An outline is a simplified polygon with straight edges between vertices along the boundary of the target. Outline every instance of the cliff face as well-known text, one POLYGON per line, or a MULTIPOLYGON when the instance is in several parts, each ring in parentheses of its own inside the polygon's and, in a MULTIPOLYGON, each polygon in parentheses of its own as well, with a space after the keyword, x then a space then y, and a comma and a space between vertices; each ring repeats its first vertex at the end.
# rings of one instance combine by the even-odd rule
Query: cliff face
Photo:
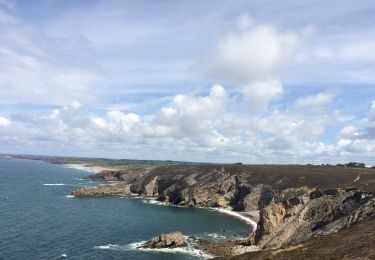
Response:
POLYGON ((311 237, 331 234, 346 228, 375 214, 375 195, 371 192, 365 192, 355 189, 307 190, 303 195, 284 198, 284 200, 278 200, 276 198, 267 206, 261 210, 259 224, 256 233, 257 244, 263 248, 275 248, 297 244, 311 237))
POLYGON ((239 260, 256 260, 273 259, 277 260, 282 259, 318 259, 322 260, 343 259, 350 260, 354 259, 369 260, 374 259, 375 253, 375 217, 370 217, 368 220, 361 221, 347 229, 344 229, 338 232, 323 236, 316 237, 312 237, 305 241, 297 245, 291 246, 287 246, 282 248, 256 251, 230 257, 226 257, 225 259, 239 260))
POLYGON ((195 166, 182 166, 180 167, 173 167, 172 172, 165 171, 165 167, 161 167, 147 172, 133 174, 133 172, 124 172, 113 171, 112 174, 108 170, 95 175, 90 176, 88 178, 106 180, 117 180, 122 182, 105 185, 100 185, 94 188, 82 187, 71 194, 78 197, 88 196, 105 195, 119 195, 132 196, 137 195, 141 196, 156 197, 158 200, 178 205, 185 206, 217 207, 234 209, 240 211, 248 211, 255 210, 268 204, 271 200, 273 196, 272 190, 266 185, 257 185, 253 186, 249 184, 243 173, 239 174, 228 172, 222 167, 205 169, 195 166), (113 194, 109 191, 114 190, 113 194))
POLYGON ((265 249, 282 247, 300 243, 311 237, 321 236, 337 232, 365 219, 375 215, 375 201, 374 188, 375 170, 368 170, 346 169, 338 167, 265 166, 227 165, 180 165, 176 166, 146 167, 130 168, 119 171, 105 171, 89 177, 95 179, 120 181, 118 183, 100 185, 94 188, 82 188, 73 192, 73 196, 91 196, 114 195, 156 197, 158 200, 184 206, 218 207, 232 209, 238 211, 247 211, 260 210, 260 218, 257 229, 250 241, 265 249))

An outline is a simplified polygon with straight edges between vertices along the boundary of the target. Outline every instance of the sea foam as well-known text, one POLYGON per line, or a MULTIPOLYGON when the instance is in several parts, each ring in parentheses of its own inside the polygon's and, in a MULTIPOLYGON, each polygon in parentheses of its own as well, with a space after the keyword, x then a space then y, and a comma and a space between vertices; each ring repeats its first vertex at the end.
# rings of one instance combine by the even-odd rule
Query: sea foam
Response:
POLYGON ((136 242, 125 245, 110 244, 99 246, 95 246, 94 249, 109 250, 116 250, 120 251, 133 250, 138 250, 146 252, 154 253, 158 253, 163 252, 161 253, 180 254, 185 254, 194 256, 203 259, 208 259, 214 257, 198 249, 196 249, 190 246, 182 248, 157 248, 159 249, 151 248, 140 248, 138 247, 148 241, 139 241, 141 242, 136 242))
POLYGON ((159 249, 151 248, 136 248, 139 250, 147 252, 156 253, 163 252, 161 253, 180 254, 185 254, 197 257, 203 259, 208 259, 213 258, 213 256, 206 253, 201 250, 188 246, 189 247, 173 248, 157 248, 159 249))
POLYGON ((110 250, 116 250, 121 249, 121 246, 120 246, 116 244, 106 244, 108 245, 99 246, 95 246, 94 249, 110 250))
POLYGON ((87 166, 84 164, 65 164, 64 167, 69 168, 80 170, 92 173, 97 173, 101 171, 102 169, 102 167, 96 166, 87 166))
POLYGON ((168 203, 162 202, 155 199, 142 199, 142 202, 147 204, 151 204, 163 206, 169 206, 168 203))
POLYGON ((202 236, 206 236, 209 237, 216 239, 227 239, 227 236, 216 233, 209 233, 202 236))
POLYGON ((67 184, 59 183, 45 183, 42 185, 47 186, 64 186, 67 184))

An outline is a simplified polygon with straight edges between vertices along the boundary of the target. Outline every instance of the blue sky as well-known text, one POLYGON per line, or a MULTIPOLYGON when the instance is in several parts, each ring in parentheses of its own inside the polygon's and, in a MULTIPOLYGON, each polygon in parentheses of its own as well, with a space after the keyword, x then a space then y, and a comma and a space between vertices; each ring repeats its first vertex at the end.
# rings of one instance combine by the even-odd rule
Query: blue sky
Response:
POLYGON ((160 159, 203 161, 265 163, 316 163, 360 161, 375 165, 375 15, 375 3, 371 1, 213 1, 67 1, 50 0, 22 1, 0 0, 0 152, 63 155, 96 156, 119 158, 160 159))

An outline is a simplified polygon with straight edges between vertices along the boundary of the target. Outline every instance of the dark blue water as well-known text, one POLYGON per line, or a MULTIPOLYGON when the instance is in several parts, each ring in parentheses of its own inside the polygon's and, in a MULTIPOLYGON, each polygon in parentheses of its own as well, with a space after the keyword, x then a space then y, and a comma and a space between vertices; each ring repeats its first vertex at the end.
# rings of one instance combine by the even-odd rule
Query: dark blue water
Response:
POLYGON ((132 243, 147 240, 163 232, 170 232, 178 229, 187 235, 205 236, 211 233, 226 235, 233 233, 242 236, 249 234, 250 227, 237 219, 215 211, 204 209, 183 208, 148 204, 139 199, 126 199, 118 197, 88 198, 69 198, 65 197, 72 191, 82 185, 90 185, 90 181, 85 181, 79 178, 89 174, 83 171, 37 161, 23 160, 0 160, 0 259, 55 259, 64 258, 63 253, 66 259, 197 259, 193 255, 179 252, 148 252, 137 250, 130 246, 132 243), (47 186, 43 184, 59 184, 66 184, 59 186, 47 186))

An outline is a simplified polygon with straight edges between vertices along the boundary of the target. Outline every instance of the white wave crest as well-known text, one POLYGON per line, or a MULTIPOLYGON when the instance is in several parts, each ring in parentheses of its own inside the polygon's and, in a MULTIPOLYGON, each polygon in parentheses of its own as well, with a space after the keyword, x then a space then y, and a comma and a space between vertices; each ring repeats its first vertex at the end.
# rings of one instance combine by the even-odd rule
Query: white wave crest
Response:
POLYGON ((59 183, 46 183, 42 185, 46 186, 64 186, 67 184, 59 183))
POLYGON ((158 249, 140 248, 139 247, 147 241, 141 241, 139 242, 132 243, 125 245, 109 244, 101 246, 95 246, 94 249, 109 250, 118 250, 122 251, 127 250, 138 250, 153 253, 161 253, 159 252, 174 254, 186 254, 194 256, 203 259, 208 259, 214 257, 198 249, 196 249, 190 246, 182 248, 162 248, 158 249))
POLYGON ((99 246, 95 246, 94 249, 110 250, 116 250, 120 248, 120 246, 116 244, 106 244, 108 245, 99 246))
POLYGON ((164 202, 159 201, 155 199, 142 199, 142 202, 148 204, 152 204, 156 205, 167 206, 168 204, 164 202))
POLYGON ((215 239, 226 239, 227 237, 228 236, 218 234, 216 233, 208 233, 210 234, 206 234, 205 236, 214 238, 215 239))
POLYGON ((162 248, 156 249, 152 248, 136 248, 139 250, 147 252, 152 252, 156 253, 160 252, 174 254, 185 254, 197 257, 202 259, 206 259, 213 258, 213 256, 206 253, 201 250, 191 247, 183 247, 179 248, 162 248))
POLYGON ((92 173, 96 173, 100 172, 103 168, 98 166, 87 166, 84 164, 65 164, 64 167, 69 168, 75 169, 92 173))
POLYGON ((74 198, 76 196, 72 195, 67 195, 64 197, 69 198, 74 198))

